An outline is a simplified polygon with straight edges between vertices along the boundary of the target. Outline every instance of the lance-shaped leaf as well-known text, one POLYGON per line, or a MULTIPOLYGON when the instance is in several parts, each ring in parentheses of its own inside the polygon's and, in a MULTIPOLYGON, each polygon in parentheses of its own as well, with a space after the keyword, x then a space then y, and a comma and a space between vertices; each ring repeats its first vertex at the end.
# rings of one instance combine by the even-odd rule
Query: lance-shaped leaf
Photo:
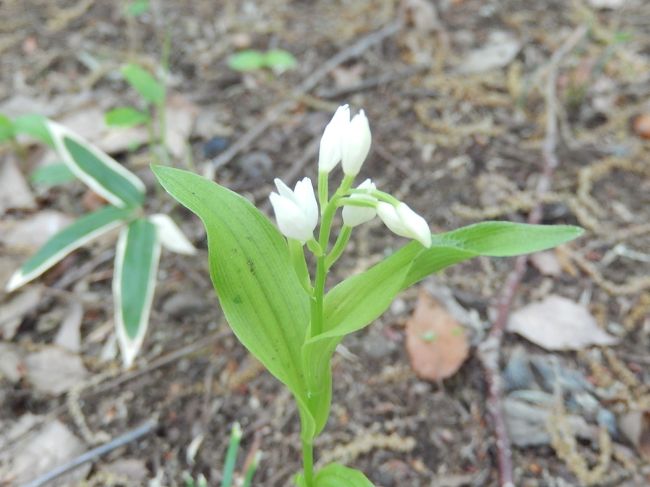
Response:
POLYGON ((117 244, 115 260, 113 283, 113 290, 115 309, 115 326, 125 368, 130 367, 142 344, 147 329, 154 292, 161 247, 156 228, 154 224, 145 219, 136 219, 122 230, 117 244))
MULTIPOLYGON (((324 467, 317 472, 314 478, 314 487, 374 487, 374 485, 362 472, 336 463, 332 463, 324 467)), ((297 475, 296 482, 299 487, 307 487, 303 475, 297 475)))
POLYGON ((27 261, 11 277, 6 287, 8 292, 12 291, 37 277, 60 261, 68 254, 99 236, 123 224, 130 214, 130 210, 110 206, 106 206, 96 211, 83 216, 53 236, 27 261))
POLYGON ((49 120, 48 127, 56 150, 63 161, 73 173, 94 191, 115 206, 124 207, 131 207, 140 206, 144 200, 145 186, 139 178, 102 151, 61 125, 49 120))
MULTIPOLYGON (((582 229, 571 226, 550 226, 521 224, 508 222, 484 222, 439 235, 432 235, 432 248, 426 249, 417 242, 411 242, 391 256, 365 271, 347 279, 332 289, 326 296, 324 302, 324 333, 310 339, 305 343, 303 352, 307 378, 311 392, 324 399, 331 397, 331 374, 329 363, 335 348, 346 335, 361 329, 382 315, 399 292, 427 276, 454 264, 482 255, 498 257, 513 256, 547 249, 573 239, 582 234, 582 229)), ((324 425, 329 413, 329 403, 323 400, 314 412, 317 430, 324 425)))
POLYGON ((124 77, 127 81, 142 97, 145 101, 157 104, 163 103, 165 99, 165 87, 159 82, 147 71, 138 65, 132 64, 128 64, 122 67, 121 72, 124 77))
POLYGON ((309 296, 300 283, 292 266, 286 241, 272 223, 245 198, 211 181, 189 172, 155 165, 152 169, 165 189, 182 204, 200 217, 207 231, 211 278, 225 315, 236 336, 249 351, 262 362, 269 371, 292 391, 298 402, 305 436, 311 438, 314 429, 313 420, 307 404, 307 392, 302 372, 301 349, 309 321, 309 296))

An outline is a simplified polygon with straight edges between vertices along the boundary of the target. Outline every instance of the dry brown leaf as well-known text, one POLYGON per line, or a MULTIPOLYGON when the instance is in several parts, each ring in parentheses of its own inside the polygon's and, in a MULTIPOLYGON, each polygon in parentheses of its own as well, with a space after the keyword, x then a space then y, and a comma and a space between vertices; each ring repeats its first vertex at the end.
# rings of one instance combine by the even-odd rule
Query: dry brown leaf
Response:
POLYGON ((87 378, 88 372, 79 356, 61 348, 54 346, 48 346, 39 351, 29 354, 25 359, 26 375, 29 382, 40 392, 57 395, 67 391, 87 378))
POLYGON ((550 351, 567 350, 579 350, 592 345, 615 345, 619 340, 601 329, 594 318, 586 308, 566 298, 555 295, 551 295, 539 302, 530 304, 512 314, 508 324, 508 331, 517 333, 537 345, 550 351))
POLYGON ((36 206, 34 198, 31 191, 17 165, 14 157, 0 157, 0 215, 9 209, 34 209, 36 206))
POLYGON ((432 298, 426 290, 420 289, 416 309, 406 325, 406 345, 412 366, 417 375, 424 379, 435 381, 450 377, 458 370, 468 356, 469 348, 466 335, 463 328, 438 301, 432 298))
POLYGON ((0 244, 4 245, 12 250, 27 254, 32 254, 38 250, 49 238, 73 222, 72 218, 60 212, 52 210, 44 210, 28 217, 17 220, 12 220, 0 221, 0 244))
POLYGON ((650 410, 642 411, 636 410, 632 410, 623 415, 619 421, 619 426, 624 435, 628 438, 638 451, 645 459, 650 461, 650 410))

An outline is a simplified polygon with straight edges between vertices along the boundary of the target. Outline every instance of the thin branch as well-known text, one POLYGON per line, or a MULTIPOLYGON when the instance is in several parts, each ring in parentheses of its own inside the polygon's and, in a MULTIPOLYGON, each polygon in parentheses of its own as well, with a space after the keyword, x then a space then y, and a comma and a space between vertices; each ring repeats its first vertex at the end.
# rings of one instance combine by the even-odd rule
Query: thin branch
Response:
MULTIPOLYGON (((503 388, 499 364, 502 341, 512 304, 527 267, 527 256, 521 256, 516 259, 514 268, 508 276, 496 305, 496 316, 487 338, 479 345, 478 354, 484 369, 488 388, 486 405, 492 420, 496 441, 499 482, 501 487, 514 487, 511 445, 506 426, 502 403, 503 388)), ((546 121, 546 133, 542 151, 543 155, 543 169, 535 191, 539 202, 531 211, 528 218, 528 223, 537 224, 542 220, 542 208, 541 197, 550 190, 555 169, 559 166, 559 161, 556 153, 558 132, 556 87, 558 65, 576 46, 587 33, 587 26, 579 26, 553 55, 550 60, 545 89, 546 121)))

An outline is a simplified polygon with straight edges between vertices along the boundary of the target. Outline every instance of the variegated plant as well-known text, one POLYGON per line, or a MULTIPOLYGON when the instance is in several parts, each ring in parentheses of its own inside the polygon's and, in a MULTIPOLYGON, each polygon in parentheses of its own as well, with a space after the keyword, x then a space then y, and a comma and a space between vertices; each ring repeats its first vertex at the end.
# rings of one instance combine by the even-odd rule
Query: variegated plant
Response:
POLYGON ((165 214, 144 215, 145 185, 137 176, 99 149, 61 125, 47 120, 46 126, 54 148, 68 169, 79 179, 110 204, 83 216, 53 236, 11 276, 6 288, 9 293, 38 277, 76 249, 115 229, 121 228, 116 250, 113 283, 115 314, 114 321, 124 366, 129 367, 140 349, 148 324, 155 285, 161 246, 178 253, 193 254, 195 249, 171 218, 165 214))

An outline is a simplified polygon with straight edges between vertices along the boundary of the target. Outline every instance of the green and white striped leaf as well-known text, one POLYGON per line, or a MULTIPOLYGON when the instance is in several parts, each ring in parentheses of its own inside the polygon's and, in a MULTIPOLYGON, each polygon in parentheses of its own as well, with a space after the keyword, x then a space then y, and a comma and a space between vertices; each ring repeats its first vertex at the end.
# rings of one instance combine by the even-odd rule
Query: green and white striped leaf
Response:
POLYGON ((79 136, 61 125, 48 120, 48 128, 59 156, 74 174, 94 191, 115 206, 122 207, 133 207, 140 206, 144 200, 145 188, 143 183, 138 177, 102 151, 79 136))
POLYGON ((11 277, 6 287, 7 291, 11 292, 42 274, 76 249, 86 244, 95 238, 116 228, 123 224, 130 214, 130 210, 110 206, 106 206, 96 211, 83 216, 53 236, 27 261, 11 277))
POLYGON ((167 214, 155 214, 149 217, 149 219, 158 229, 158 233, 162 246, 168 250, 178 253, 188 255, 192 255, 196 254, 196 249, 172 219, 167 214))
POLYGON ((115 306, 115 327, 125 369, 131 366, 142 344, 147 328, 154 292, 161 247, 156 227, 153 223, 145 219, 138 219, 133 221, 121 231, 116 250, 113 283, 113 291, 115 306))

